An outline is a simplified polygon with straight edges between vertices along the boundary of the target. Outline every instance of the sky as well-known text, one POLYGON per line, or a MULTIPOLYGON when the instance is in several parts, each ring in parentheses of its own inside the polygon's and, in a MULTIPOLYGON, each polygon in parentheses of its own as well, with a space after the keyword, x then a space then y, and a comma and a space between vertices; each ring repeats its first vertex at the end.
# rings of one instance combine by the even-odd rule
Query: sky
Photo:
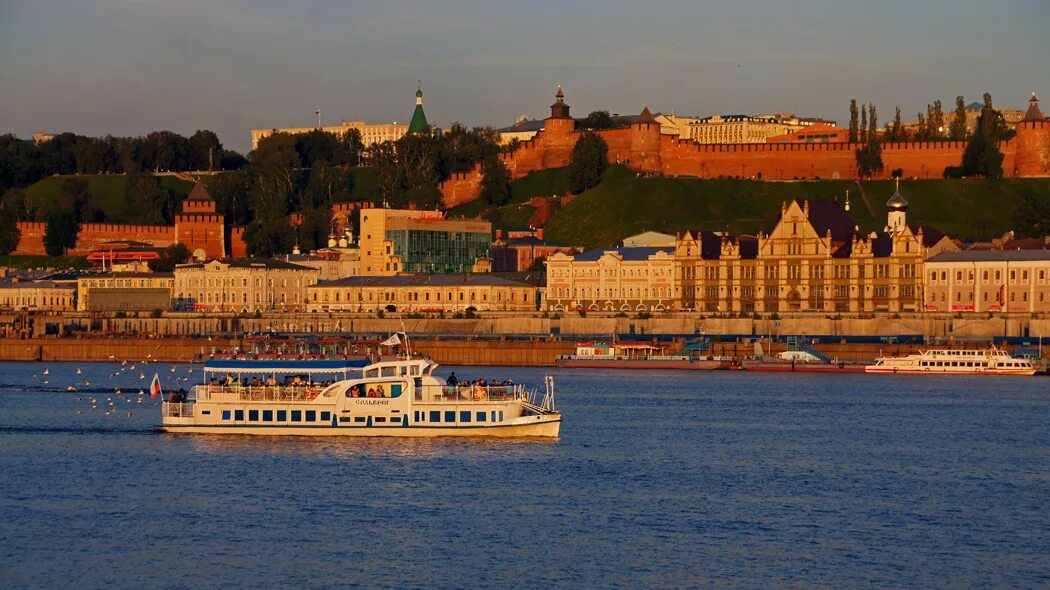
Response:
POLYGON ((431 123, 506 126, 522 115, 543 118, 560 83, 576 117, 597 109, 632 115, 643 109, 693 115, 786 112, 847 122, 849 98, 876 105, 881 123, 891 118, 898 104, 907 120, 938 98, 949 111, 960 93, 971 103, 990 91, 998 108, 1024 108, 1032 90, 1050 98, 1050 0, 735 1, 490 1, 211 0, 0 0, 0 132, 27 137, 37 130, 95 135, 139 135, 163 128, 188 135, 197 129, 214 129, 227 147, 244 152, 250 145, 250 129, 313 125, 319 107, 325 125, 356 117, 371 122, 409 121, 418 79, 422 79, 426 113, 431 123))

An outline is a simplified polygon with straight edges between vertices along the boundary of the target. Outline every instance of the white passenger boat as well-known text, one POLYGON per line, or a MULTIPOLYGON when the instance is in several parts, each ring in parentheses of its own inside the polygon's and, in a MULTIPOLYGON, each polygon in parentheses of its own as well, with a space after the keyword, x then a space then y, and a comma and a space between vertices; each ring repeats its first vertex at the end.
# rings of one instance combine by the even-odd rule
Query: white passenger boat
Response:
POLYGON ((234 360, 209 361, 204 367, 204 383, 193 387, 183 400, 178 393, 163 401, 161 431, 184 433, 274 435, 433 437, 444 436, 530 437, 558 437, 562 415, 554 409, 554 386, 552 377, 546 377, 543 398, 535 401, 537 393, 519 384, 449 386, 432 374, 439 365, 426 358, 406 358, 374 362, 348 361, 290 361, 234 360))
POLYGON ((1010 356, 1007 352, 996 347, 986 349, 972 350, 956 350, 934 349, 922 351, 918 354, 896 357, 886 357, 878 358, 875 364, 866 367, 864 372, 873 373, 938 374, 982 375, 1007 375, 1030 376, 1035 374, 1036 370, 1029 360, 1010 356))

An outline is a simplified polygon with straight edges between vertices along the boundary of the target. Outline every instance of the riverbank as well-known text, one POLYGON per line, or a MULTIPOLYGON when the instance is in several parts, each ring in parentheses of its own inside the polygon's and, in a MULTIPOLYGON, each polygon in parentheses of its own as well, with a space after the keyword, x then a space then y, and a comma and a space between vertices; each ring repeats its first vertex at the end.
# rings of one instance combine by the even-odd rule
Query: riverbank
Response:
MULTIPOLYGON (((241 338, 138 338, 85 337, 69 338, 0 339, 0 361, 50 361, 105 362, 116 361, 197 362, 214 354, 226 351, 251 349, 251 342, 241 338)), ((463 337, 459 338, 412 338, 413 350, 426 355, 443 365, 543 367, 555 366, 557 356, 572 354, 575 350, 576 339, 571 337, 518 339, 463 337)), ((845 361, 870 361, 879 356, 909 354, 930 346, 919 342, 897 343, 858 343, 834 342, 810 344, 813 349, 829 358, 845 361)), ((707 354, 734 357, 748 356, 754 353, 754 344, 749 338, 730 341, 714 341, 707 354)), ((762 340, 765 354, 774 354, 787 349, 786 343, 762 340)), ((684 338, 652 340, 666 345, 672 351, 685 345, 684 338)), ((944 346, 974 348, 978 343, 949 343, 944 346)), ((362 344, 375 346, 375 340, 362 344)))

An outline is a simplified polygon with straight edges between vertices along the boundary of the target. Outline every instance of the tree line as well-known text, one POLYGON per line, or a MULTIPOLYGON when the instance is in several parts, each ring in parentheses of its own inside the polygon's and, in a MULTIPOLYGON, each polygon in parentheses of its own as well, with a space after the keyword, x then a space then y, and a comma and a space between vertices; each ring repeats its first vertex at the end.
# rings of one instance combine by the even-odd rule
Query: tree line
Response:
MULTIPOLYGON (((1002 113, 994 108, 990 94, 983 94, 983 105, 973 129, 969 130, 967 110, 964 97, 958 96, 950 124, 945 128, 945 116, 940 99, 927 106, 926 113, 917 113, 917 122, 913 129, 906 129, 901 119, 901 108, 896 106, 894 120, 880 132, 878 127, 876 107, 872 104, 864 105, 858 110, 856 98, 850 100, 850 118, 848 132, 849 142, 865 144, 855 152, 858 173, 863 177, 869 177, 883 170, 881 142, 963 140, 967 141, 963 159, 959 166, 949 166, 943 171, 946 178, 969 176, 992 178, 1001 178, 1003 174, 1002 166, 1003 156, 998 147, 999 142, 1010 139, 1016 133, 1006 122, 1002 113)), ((898 176, 900 171, 895 171, 893 175, 898 176)))

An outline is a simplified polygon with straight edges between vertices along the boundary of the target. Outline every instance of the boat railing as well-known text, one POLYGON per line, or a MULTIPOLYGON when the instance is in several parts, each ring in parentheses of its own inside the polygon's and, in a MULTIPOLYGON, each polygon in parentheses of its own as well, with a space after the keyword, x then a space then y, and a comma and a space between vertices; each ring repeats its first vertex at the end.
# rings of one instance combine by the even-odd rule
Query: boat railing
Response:
POLYGON ((477 385, 462 384, 455 386, 444 385, 438 386, 423 386, 416 389, 416 400, 431 403, 454 403, 504 401, 529 401, 531 397, 531 392, 527 390, 523 384, 499 385, 491 385, 485 386, 477 385))
POLYGON ((194 404, 189 402, 162 402, 162 417, 194 417, 194 404))
POLYGON ((257 385, 246 386, 228 385, 202 385, 194 388, 194 394, 197 401, 244 401, 248 402, 257 401, 313 401, 327 386, 309 384, 298 386, 257 385))

